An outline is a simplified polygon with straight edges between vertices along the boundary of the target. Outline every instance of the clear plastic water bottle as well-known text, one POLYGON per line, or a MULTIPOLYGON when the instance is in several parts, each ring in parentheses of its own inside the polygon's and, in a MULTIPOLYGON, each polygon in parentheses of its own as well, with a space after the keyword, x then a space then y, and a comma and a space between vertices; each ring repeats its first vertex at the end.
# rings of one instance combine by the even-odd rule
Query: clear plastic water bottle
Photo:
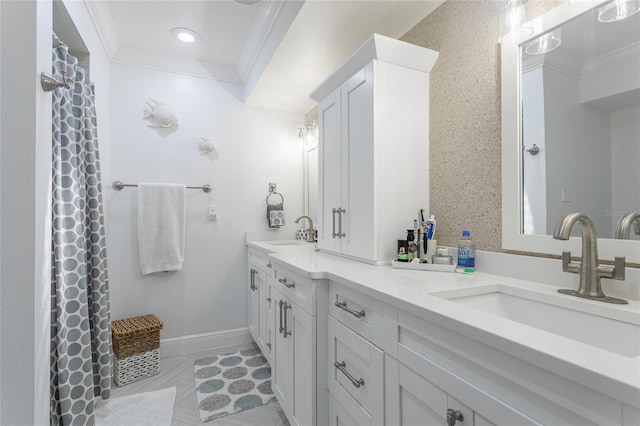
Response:
POLYGON ((458 268, 463 269, 465 273, 473 273, 475 268, 475 246, 471 239, 469 230, 464 230, 462 233, 462 238, 459 242, 458 249, 458 268))

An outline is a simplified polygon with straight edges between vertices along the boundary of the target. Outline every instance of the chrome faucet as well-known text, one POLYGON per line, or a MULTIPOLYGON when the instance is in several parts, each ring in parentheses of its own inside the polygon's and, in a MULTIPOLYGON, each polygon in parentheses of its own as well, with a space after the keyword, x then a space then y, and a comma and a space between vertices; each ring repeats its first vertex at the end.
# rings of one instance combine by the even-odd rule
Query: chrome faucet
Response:
POLYGON ((634 230, 636 235, 640 235, 640 213, 628 213, 620 219, 617 225, 615 234, 614 238, 619 239, 629 239, 631 226, 634 225, 634 230))
POLYGON ((628 304, 626 300, 607 296, 602 292, 601 277, 621 280, 625 280, 625 257, 616 257, 614 266, 598 265, 597 238, 594 224, 587 216, 581 213, 572 213, 560 220, 556 226, 553 239, 568 240, 573 226, 578 221, 580 225, 582 236, 582 257, 580 262, 571 262, 571 252, 565 250, 562 254, 562 263, 564 272, 576 273, 580 275, 579 287, 577 291, 570 289, 559 289, 558 292, 584 298, 618 304, 628 304))
POLYGON ((304 215, 299 217, 295 220, 295 223, 298 223, 301 219, 305 218, 307 219, 309 224, 307 242, 314 242, 316 241, 315 237, 315 233, 312 219, 308 216, 304 215))

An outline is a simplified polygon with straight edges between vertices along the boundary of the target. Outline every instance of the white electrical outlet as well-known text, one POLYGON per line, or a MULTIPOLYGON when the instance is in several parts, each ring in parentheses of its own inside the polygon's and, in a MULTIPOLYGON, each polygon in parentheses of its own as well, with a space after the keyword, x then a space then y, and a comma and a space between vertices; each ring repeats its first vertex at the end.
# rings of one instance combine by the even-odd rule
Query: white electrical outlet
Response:
POLYGON ((562 202, 571 202, 571 198, 569 189, 567 188, 562 188, 562 192, 561 199, 562 202))

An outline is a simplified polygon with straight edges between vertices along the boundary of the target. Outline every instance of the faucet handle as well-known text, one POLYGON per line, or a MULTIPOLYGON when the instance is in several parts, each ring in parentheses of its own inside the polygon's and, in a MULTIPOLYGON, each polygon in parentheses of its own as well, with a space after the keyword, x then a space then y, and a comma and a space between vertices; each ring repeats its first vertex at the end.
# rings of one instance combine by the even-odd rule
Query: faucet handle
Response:
POLYGON ((597 272, 600 277, 618 280, 625 280, 625 257, 615 257, 614 264, 613 266, 607 265, 598 265, 597 272))
POLYGON ((625 257, 615 257, 614 265, 613 278, 613 279, 620 280, 625 280, 625 257))
POLYGON ((571 252, 569 251, 563 251, 562 254, 562 268, 563 272, 578 273, 580 272, 580 268, 581 262, 572 262, 571 259, 571 252))

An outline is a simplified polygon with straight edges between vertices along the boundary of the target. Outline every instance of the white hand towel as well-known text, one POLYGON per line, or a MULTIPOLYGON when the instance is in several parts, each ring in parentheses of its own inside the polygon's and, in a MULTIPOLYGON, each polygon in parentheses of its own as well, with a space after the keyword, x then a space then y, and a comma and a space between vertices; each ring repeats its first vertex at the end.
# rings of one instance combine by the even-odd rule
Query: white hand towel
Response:
POLYGON ((167 184, 139 183, 138 188, 138 238, 140 267, 143 275, 161 271, 182 270, 184 256, 185 236, 186 186, 178 184, 167 184))

